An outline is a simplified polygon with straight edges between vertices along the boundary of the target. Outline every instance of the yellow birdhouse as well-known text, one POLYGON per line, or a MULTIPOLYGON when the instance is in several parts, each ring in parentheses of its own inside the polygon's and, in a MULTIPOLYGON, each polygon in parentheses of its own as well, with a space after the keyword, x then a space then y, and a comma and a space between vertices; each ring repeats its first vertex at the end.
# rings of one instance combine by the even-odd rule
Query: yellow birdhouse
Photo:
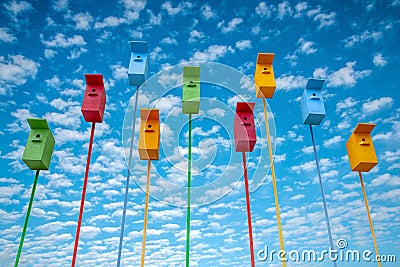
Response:
POLYGON ((256 87, 256 98, 272 98, 276 89, 276 85, 274 76, 273 65, 272 65, 274 57, 274 53, 258 53, 257 61, 256 64, 256 68, 254 76, 254 80, 256 87))
POLYGON ((346 143, 346 147, 352 171, 369 172, 378 162, 370 133, 371 133, 376 124, 359 123, 356 127, 346 143))
POLYGON ((145 109, 140 109, 141 119, 138 149, 141 160, 158 160, 159 158, 160 130, 159 109, 145 109))

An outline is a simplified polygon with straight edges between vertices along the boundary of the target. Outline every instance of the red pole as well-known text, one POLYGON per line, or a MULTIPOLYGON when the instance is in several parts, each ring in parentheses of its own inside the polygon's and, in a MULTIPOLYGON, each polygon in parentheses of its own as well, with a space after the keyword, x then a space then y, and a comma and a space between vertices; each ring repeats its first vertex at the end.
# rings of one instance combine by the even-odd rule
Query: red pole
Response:
POLYGON ((249 240, 250 244, 250 248, 251 264, 252 267, 255 267, 254 252, 253 244, 252 227, 251 216, 250 205, 250 201, 248 179, 247 169, 246 158, 245 152, 242 152, 243 161, 244 175, 246 194, 247 213, 248 221, 249 240))
POLYGON ((85 174, 83 187, 81 201, 79 216, 77 228, 76 233, 72 263, 71 267, 75 267, 76 258, 78 247, 79 238, 83 212, 84 208, 84 204, 85 198, 88 179, 88 175, 89 171, 92 148, 93 143, 95 126, 95 122, 92 122, 92 126, 90 138, 88 154, 85 174))

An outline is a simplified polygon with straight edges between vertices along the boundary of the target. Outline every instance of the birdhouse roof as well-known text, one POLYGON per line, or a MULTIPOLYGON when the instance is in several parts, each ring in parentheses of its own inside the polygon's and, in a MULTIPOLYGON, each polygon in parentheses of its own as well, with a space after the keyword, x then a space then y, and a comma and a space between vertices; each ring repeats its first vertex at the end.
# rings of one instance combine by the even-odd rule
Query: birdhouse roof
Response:
POLYGON ((358 123, 356 127, 353 132, 356 133, 371 133, 373 129, 376 125, 377 124, 363 123, 358 123))
POLYGON ((253 113, 254 108, 255 104, 254 102, 237 102, 236 109, 236 113, 253 113))
POLYGON ((272 64, 274 59, 274 53, 258 53, 257 62, 257 64, 272 64))
POLYGON ((183 76, 186 77, 199 77, 200 75, 200 67, 198 66, 184 66, 183 69, 183 76))
POLYGON ((326 80, 320 79, 309 79, 306 86, 306 89, 308 89, 321 90, 325 81, 326 80))
POLYGON ((142 53, 147 53, 148 49, 147 46, 147 42, 143 41, 132 41, 130 42, 131 48, 131 52, 142 53))
POLYGON ((86 84, 89 85, 104 85, 103 78, 102 74, 85 74, 86 84))
POLYGON ((32 130, 33 129, 50 129, 46 120, 47 119, 32 118, 28 118, 27 120, 32 130))
POLYGON ((159 120, 159 110, 157 109, 150 109, 142 108, 140 109, 141 119, 144 120, 159 120))

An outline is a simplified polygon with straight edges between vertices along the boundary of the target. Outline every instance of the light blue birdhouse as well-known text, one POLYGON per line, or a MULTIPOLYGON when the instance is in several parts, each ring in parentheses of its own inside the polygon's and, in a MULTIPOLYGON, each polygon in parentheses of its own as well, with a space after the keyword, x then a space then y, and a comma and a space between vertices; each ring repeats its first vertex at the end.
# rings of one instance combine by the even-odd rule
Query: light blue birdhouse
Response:
POLYGON ((130 86, 140 86, 144 83, 147 76, 148 66, 148 53, 147 42, 141 41, 130 41, 131 49, 131 56, 129 66, 128 74, 130 86))
POLYGON ((306 88, 303 93, 301 100, 301 107, 303 122, 304 124, 315 125, 319 125, 322 121, 326 115, 321 90, 325 80, 315 79, 309 79, 307 83, 306 88))

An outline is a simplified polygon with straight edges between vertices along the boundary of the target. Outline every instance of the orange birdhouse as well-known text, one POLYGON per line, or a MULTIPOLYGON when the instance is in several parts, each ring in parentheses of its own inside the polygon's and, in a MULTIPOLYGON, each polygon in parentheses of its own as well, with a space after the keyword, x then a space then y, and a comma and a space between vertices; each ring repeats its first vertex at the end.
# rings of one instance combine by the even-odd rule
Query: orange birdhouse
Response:
POLYGON ((273 65, 272 65, 274 57, 274 53, 258 53, 257 61, 256 64, 256 68, 254 76, 254 80, 256 87, 256 98, 272 98, 276 89, 276 85, 274 76, 273 65))
POLYGON ((141 161, 142 160, 158 160, 159 158, 160 131, 159 109, 146 109, 142 108, 140 111, 141 119, 139 139, 138 148, 141 161))
POLYGON ((369 172, 378 162, 370 133, 371 133, 376 124, 359 123, 356 127, 346 143, 346 147, 352 171, 369 172))

